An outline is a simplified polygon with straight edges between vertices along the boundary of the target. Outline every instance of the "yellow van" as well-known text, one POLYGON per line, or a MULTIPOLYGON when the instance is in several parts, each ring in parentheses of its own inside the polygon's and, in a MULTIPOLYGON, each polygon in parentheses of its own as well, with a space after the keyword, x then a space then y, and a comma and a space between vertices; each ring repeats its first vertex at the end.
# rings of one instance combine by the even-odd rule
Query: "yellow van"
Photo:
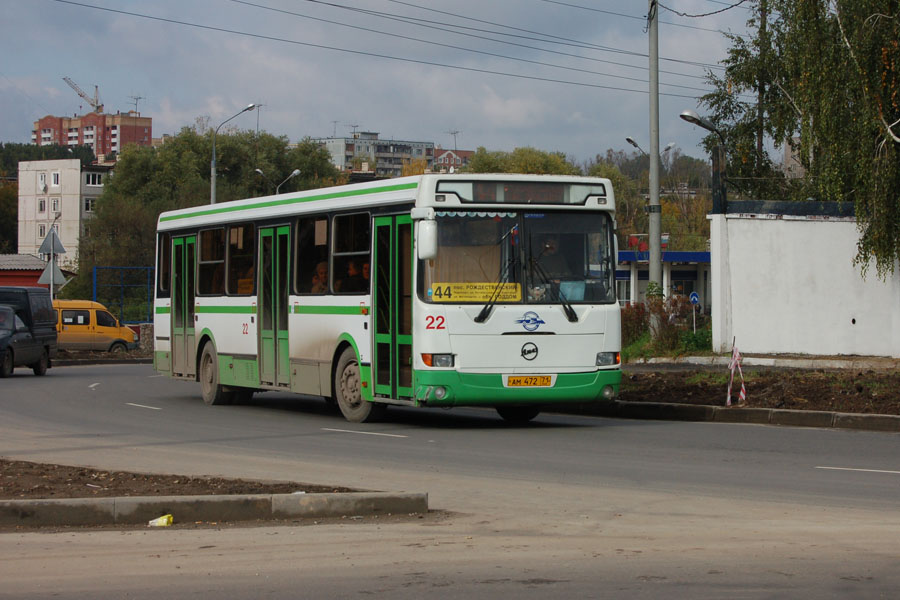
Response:
POLYGON ((104 305, 96 302, 84 300, 64 300, 54 299, 53 304, 57 318, 58 348, 62 350, 82 350, 105 351, 116 353, 134 349, 138 346, 138 336, 133 330, 120 324, 104 305))

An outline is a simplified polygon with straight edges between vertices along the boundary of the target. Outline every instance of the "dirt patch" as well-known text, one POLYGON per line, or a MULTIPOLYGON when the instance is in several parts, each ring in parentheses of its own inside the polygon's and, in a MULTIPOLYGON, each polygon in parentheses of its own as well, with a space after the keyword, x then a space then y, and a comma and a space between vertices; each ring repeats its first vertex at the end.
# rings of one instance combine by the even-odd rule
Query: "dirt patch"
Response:
MULTIPOLYGON (((739 403, 740 380, 736 373, 732 393, 732 404, 752 408, 769 408, 875 414, 900 415, 900 372, 873 370, 860 371, 854 370, 814 371, 800 370, 744 369, 745 386, 747 395, 745 402, 739 403)), ((672 372, 646 371, 629 372, 626 366, 621 387, 619 400, 637 402, 664 402, 721 406, 725 406, 729 376, 725 367, 718 370, 685 370, 672 372)))
POLYGON ((174 475, 157 475, 95 469, 0 459, 0 499, 32 499, 155 496, 254 494, 292 493, 302 491, 308 493, 348 492, 360 491, 342 487, 283 482, 271 483, 237 479, 189 477, 174 475))

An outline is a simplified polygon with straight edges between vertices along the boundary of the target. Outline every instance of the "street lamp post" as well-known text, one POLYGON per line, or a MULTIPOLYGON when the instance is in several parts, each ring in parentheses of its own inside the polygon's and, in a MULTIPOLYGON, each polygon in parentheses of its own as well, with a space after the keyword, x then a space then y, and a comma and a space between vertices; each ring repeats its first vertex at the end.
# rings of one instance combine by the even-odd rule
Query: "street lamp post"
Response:
POLYGON ((215 128, 213 132, 212 143, 211 174, 211 197, 210 204, 216 204, 216 136, 220 128, 228 122, 243 113, 254 109, 256 105, 254 104, 249 104, 249 105, 231 117, 222 122, 219 126, 215 128))
POLYGON ((296 169, 292 171, 292 172, 286 179, 276 186, 276 195, 280 193, 280 187, 289 180, 294 177, 298 175, 302 172, 298 169, 296 169))
POLYGON ((680 118, 686 121, 716 134, 720 141, 715 147, 712 156, 712 214, 725 214, 727 199, 724 177, 725 173, 725 142, 724 135, 708 120, 700 116, 694 111, 689 109, 680 113, 680 118))
POLYGON ((256 173, 262 177, 270 186, 274 185, 272 181, 265 174, 261 169, 257 168, 256 167, 255 172, 256 173))

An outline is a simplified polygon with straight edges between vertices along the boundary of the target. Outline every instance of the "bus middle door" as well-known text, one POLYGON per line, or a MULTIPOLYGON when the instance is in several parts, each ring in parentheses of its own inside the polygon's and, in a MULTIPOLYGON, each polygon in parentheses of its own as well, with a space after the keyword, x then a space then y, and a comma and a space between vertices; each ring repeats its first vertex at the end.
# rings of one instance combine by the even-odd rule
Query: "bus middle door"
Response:
POLYGON ((412 221, 409 215, 375 217, 374 224, 375 228, 373 282, 374 359, 373 369, 374 389, 376 394, 398 399, 412 397, 412 266, 413 262, 412 221))
POLYGON ((173 374, 185 377, 194 377, 196 372, 195 328, 194 320, 196 236, 172 238, 172 255, 173 259, 172 272, 172 357, 173 374))
POLYGON ((290 386, 290 364, 288 323, 290 276, 290 226, 279 226, 277 227, 260 228, 259 249, 259 332, 260 337, 259 352, 259 374, 261 383, 271 385, 290 386))

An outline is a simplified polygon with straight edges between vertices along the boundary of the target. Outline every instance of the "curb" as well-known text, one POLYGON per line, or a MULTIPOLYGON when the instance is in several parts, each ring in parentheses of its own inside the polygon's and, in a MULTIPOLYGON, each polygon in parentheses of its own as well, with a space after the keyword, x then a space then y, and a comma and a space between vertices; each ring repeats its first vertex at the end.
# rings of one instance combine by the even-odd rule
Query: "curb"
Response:
POLYGON ((573 412, 598 416, 631 419, 664 420, 779 425, 786 426, 843 429, 888 432, 900 432, 900 416, 894 415, 849 413, 779 409, 730 407, 671 403, 614 401, 598 405, 587 405, 578 407, 573 412))
POLYGON ((174 515, 174 523, 225 522, 303 518, 318 518, 419 513, 426 513, 428 509, 427 493, 360 492, 352 493, 273 494, 245 495, 175 496, 13 500, 0 500, 0 526, 89 526, 121 524, 146 524, 151 520, 166 514, 174 515))

